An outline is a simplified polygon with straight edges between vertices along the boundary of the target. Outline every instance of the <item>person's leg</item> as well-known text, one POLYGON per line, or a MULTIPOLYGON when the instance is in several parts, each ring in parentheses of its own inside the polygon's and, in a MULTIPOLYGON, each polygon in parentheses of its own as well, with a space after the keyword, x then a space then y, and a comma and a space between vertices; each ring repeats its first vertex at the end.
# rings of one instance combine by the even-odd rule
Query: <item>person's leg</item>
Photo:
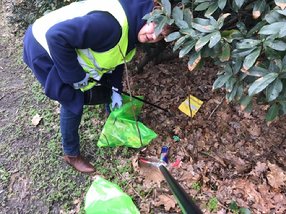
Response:
POLYGON ((61 105, 60 116, 60 125, 62 137, 62 143, 64 154, 64 159, 67 163, 71 165, 77 170, 81 172, 90 173, 95 171, 92 165, 87 161, 80 155, 80 139, 78 131, 81 119, 82 113, 78 115, 73 113, 62 106, 61 105))
POLYGON ((77 115, 66 109, 62 106, 61 105, 60 114, 60 125, 62 137, 62 142, 63 150, 65 155, 73 156, 77 156, 80 155, 80 139, 78 131, 81 119, 82 113, 79 115, 77 115))

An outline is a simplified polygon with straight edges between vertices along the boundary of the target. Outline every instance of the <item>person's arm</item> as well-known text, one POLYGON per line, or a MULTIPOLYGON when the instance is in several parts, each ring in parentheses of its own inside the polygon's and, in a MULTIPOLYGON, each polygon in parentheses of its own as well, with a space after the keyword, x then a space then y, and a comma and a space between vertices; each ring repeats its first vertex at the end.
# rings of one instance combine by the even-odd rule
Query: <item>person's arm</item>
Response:
POLYGON ((117 88, 120 94, 123 89, 123 84, 122 82, 123 78, 124 64, 120 64, 122 65, 117 66, 113 72, 112 71, 111 82, 112 86, 116 88, 116 90, 117 88))
POLYGON ((112 99, 111 108, 114 109, 115 107, 120 108, 122 105, 122 99, 121 94, 123 87, 122 80, 123 76, 124 64, 117 66, 115 70, 112 73, 112 75, 111 82, 114 89, 112 92, 111 101, 112 99))
POLYGON ((95 51, 100 52, 105 51, 115 46, 118 42, 121 36, 121 27, 115 18, 111 15, 109 13, 96 11, 96 12, 59 23, 50 28, 46 35, 47 41, 52 59, 58 71, 58 73, 63 82, 67 84, 73 84, 82 81, 86 76, 86 74, 80 65, 77 59, 77 55, 75 49, 83 49, 90 48, 95 51))

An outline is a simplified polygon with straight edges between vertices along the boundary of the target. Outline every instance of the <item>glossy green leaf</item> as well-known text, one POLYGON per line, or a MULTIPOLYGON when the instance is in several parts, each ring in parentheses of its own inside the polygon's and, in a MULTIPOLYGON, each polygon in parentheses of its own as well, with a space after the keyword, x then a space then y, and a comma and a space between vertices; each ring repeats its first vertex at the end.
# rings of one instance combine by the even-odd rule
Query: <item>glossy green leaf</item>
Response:
POLYGON ((196 23, 192 23, 192 27, 197 30, 203 33, 210 33, 214 31, 215 29, 215 27, 211 25, 201 25, 196 23))
POLYGON ((165 16, 157 23, 157 24, 155 28, 155 34, 158 36, 162 31, 164 27, 168 24, 169 20, 169 18, 165 16))
POLYGON ((286 21, 285 24, 280 30, 279 33, 279 38, 284 38, 286 35, 286 21))
POLYGON ((207 35, 202 37, 197 41, 195 46, 195 50, 198 51, 205 45, 209 42, 212 35, 213 34, 209 34, 207 35))
POLYGON ((286 101, 280 101, 279 104, 280 104, 280 108, 283 114, 286 114, 286 101))
POLYGON ((230 63, 227 63, 224 68, 224 72, 228 74, 233 74, 233 70, 230 63))
POLYGON ((194 39, 198 37, 198 34, 194 29, 190 28, 183 28, 185 29, 180 29, 180 33, 186 35, 190 35, 193 39, 194 37, 194 39))
POLYGON ((229 79, 228 80, 225 84, 225 88, 227 92, 231 92, 232 91, 234 86, 237 81, 238 80, 234 77, 232 77, 229 79))
POLYGON ((218 7, 222 10, 223 10, 226 4, 227 0, 218 0, 218 7))
POLYGON ((213 25, 217 30, 217 21, 213 16, 209 15, 205 15, 209 20, 210 24, 213 25))
POLYGON ((205 10, 209 7, 211 3, 209 2, 204 2, 200 4, 195 8, 195 11, 201 11, 205 10))
POLYGON ((276 103, 272 105, 267 112, 266 116, 265 117, 266 120, 268 121, 272 121, 278 116, 279 108, 278 103, 277 105, 276 103))
POLYGON ((186 40, 187 39, 191 36, 185 35, 187 36, 184 36, 178 39, 175 43, 173 47, 173 50, 174 52, 181 47, 186 40))
POLYGON ((269 73, 267 69, 261 67, 253 66, 250 70, 249 68, 248 75, 257 77, 261 77, 267 75, 269 73))
POLYGON ((229 60, 230 58, 230 50, 231 52, 230 45, 228 43, 224 43, 222 46, 222 50, 220 55, 219 58, 221 62, 225 62, 229 60))
POLYGON ((191 27, 191 23, 193 22, 192 12, 191 12, 190 8, 185 8, 183 11, 183 19, 188 23, 189 27, 191 27))
POLYGON ((218 29, 221 29, 224 23, 224 20, 231 14, 229 13, 225 13, 227 14, 222 14, 217 21, 218 29))
POLYGON ((245 0, 235 0, 235 2, 239 9, 240 8, 242 8, 240 7, 244 4, 245 0))
POLYGON ((225 31, 221 31, 221 34, 224 39, 225 40, 229 43, 231 43, 234 41, 232 40, 239 39, 243 39, 242 34, 241 35, 240 31, 236 30, 223 30, 225 31))
POLYGON ((283 67, 285 67, 286 69, 286 55, 285 55, 282 60, 283 67))
MULTIPOLYGON (((195 0, 195 4, 206 2, 209 2, 213 0, 195 0)), ((191 1, 192 0, 190 0, 190 1, 191 1)))
POLYGON ((278 77, 278 73, 270 73, 258 79, 254 82, 253 82, 248 90, 248 92, 249 96, 253 96, 253 95, 257 94, 263 90, 278 77))
POLYGON ((244 96, 244 97, 240 99, 240 102, 239 100, 241 110, 244 111, 251 103, 253 97, 251 96, 244 96))
POLYGON ((283 88, 283 86, 282 81, 278 78, 268 86, 266 90, 266 98, 268 102, 270 102, 276 99, 279 95, 283 88))
POLYGON ((225 84, 232 76, 232 74, 223 74, 225 75, 220 75, 215 81, 213 84, 213 85, 212 89, 215 90, 219 88, 222 88, 225 84))
POLYGON ((250 29, 246 36, 246 37, 250 37, 254 35, 252 34, 256 34, 266 23, 267 22, 263 20, 263 21, 258 22, 252 29, 250 29))
POLYGON ((194 23, 205 26, 210 25, 210 20, 208 19, 198 18, 194 18, 193 21, 194 23))
POLYGON ((243 69, 245 70, 249 70, 254 64, 259 56, 261 52, 261 48, 256 48, 258 49, 255 49, 252 53, 245 57, 243 64, 243 69))
POLYGON ((279 74, 279 77, 282 79, 286 79, 286 72, 283 72, 279 74))
POLYGON ((268 68, 269 72, 273 72, 276 73, 280 72, 282 67, 282 63, 281 60, 277 59, 275 59, 271 61, 268 68))
POLYGON ((210 39, 209 46, 208 44, 209 48, 213 48, 221 39, 221 35, 219 31, 215 31, 217 32, 212 33, 210 39))
POLYGON ((234 100, 239 100, 242 95, 243 91, 243 88, 241 84, 237 81, 230 92, 227 92, 226 96, 226 100, 227 98, 228 102, 232 102, 234 100))
POLYGON ((231 91, 226 93, 226 98, 228 102, 232 102, 234 100, 237 90, 238 89, 234 87, 231 91))
POLYGON ((188 63, 188 69, 191 71, 195 69, 199 63, 201 59, 201 53, 199 52, 193 52, 190 57, 188 63))
POLYGON ((167 42, 171 42, 179 38, 180 38, 181 35, 180 32, 174 32, 170 34, 165 38, 166 43, 167 42))
POLYGON ((218 8, 218 6, 217 2, 215 2, 211 4, 205 13, 205 16, 209 16, 213 14, 218 8))
POLYGON ((147 20, 148 24, 149 23, 153 21, 156 20, 163 15, 163 12, 160 10, 154 10, 151 15, 151 13, 146 14, 142 19, 147 20))
POLYGON ((272 10, 274 11, 271 11, 265 15, 265 19, 268 23, 272 24, 271 23, 279 22, 281 20, 281 16, 276 10, 272 10))
POLYGON ((242 40, 240 43, 235 44, 237 45, 235 46, 239 49, 250 49, 254 47, 257 47, 260 43, 261 45, 261 40, 247 39, 242 40))
POLYGON ((275 4, 283 10, 286 8, 286 0, 275 0, 275 4))
POLYGON ((163 11, 167 16, 170 16, 171 14, 171 4, 169 0, 161 0, 163 11))
POLYGON ((272 41, 266 41, 265 44, 266 45, 271 48, 278 51, 285 51, 286 49, 286 43, 280 40, 276 40, 272 41))
POLYGON ((240 32, 244 35, 246 35, 248 30, 244 22, 240 21, 236 23, 236 25, 240 32))
POLYGON ((177 26, 181 29, 188 29, 189 27, 188 23, 183 20, 176 20, 175 22, 177 26))
POLYGON ((282 61, 279 59, 275 59, 273 62, 275 65, 276 66, 278 67, 277 72, 280 72, 283 68, 282 61))
POLYGON ((268 35, 276 34, 279 33, 282 28, 286 23, 286 22, 277 22, 270 24, 263 27, 261 29, 259 32, 259 34, 268 35))
POLYGON ((235 86, 237 89, 234 99, 235 97, 235 100, 238 100, 236 101, 240 100, 243 95, 244 89, 243 83, 242 85, 241 82, 238 81, 236 84, 236 86, 235 86))
MULTIPOLYGON (((232 70, 234 74, 236 74, 240 72, 242 65, 243 61, 239 59, 238 59, 232 62, 232 70)), ((242 78, 244 77, 240 77, 240 80, 244 79, 242 78)))
POLYGON ((258 0, 254 3, 253 10, 252 15, 253 13, 253 18, 256 19, 260 17, 265 9, 266 4, 265 0, 258 0))
POLYGON ((285 9, 283 10, 277 10, 276 12, 284 16, 286 16, 286 10, 285 9))
POLYGON ((266 56, 268 60, 273 60, 281 57, 281 52, 275 50, 266 46, 264 48, 265 57, 266 56))
POLYGON ((196 42, 195 40, 192 40, 187 42, 183 45, 185 46, 180 50, 179 54, 179 58, 181 58, 185 56, 185 55, 189 53, 194 46, 196 42))
POLYGON ((175 21, 179 20, 183 20, 183 12, 180 8, 176 6, 176 8, 175 6, 172 12, 172 16, 175 20, 175 21))
POLYGON ((232 56, 235 58, 239 58, 244 57, 248 55, 253 52, 256 48, 255 46, 254 48, 248 49, 234 49, 232 53, 232 56))

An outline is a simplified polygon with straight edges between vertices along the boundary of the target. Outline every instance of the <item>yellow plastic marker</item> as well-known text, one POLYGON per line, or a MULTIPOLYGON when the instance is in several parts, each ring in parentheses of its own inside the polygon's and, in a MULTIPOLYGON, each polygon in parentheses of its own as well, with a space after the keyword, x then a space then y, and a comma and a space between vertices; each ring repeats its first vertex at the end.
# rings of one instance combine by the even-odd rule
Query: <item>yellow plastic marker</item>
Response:
POLYGON ((180 106, 178 107, 180 111, 181 111, 187 115, 191 117, 194 117, 197 112, 203 103, 204 102, 195 97, 191 95, 183 102, 182 102, 180 106))

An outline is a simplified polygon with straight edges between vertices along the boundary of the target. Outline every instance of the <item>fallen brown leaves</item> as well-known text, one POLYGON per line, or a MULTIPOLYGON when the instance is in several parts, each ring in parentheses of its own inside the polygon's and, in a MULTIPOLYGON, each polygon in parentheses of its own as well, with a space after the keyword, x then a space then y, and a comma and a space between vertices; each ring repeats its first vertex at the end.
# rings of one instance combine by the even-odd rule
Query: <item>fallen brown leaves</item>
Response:
MULTIPOLYGON (((254 105, 254 111, 250 113, 242 112, 239 106, 221 102, 225 94, 218 91, 212 92, 212 84, 218 69, 208 62, 202 69, 189 72, 185 61, 176 59, 168 63, 155 66, 147 65, 143 73, 132 75, 131 87, 136 95, 144 95, 146 100, 170 110, 175 115, 169 115, 162 111, 145 104, 142 113, 143 122, 157 133, 158 137, 147 147, 146 154, 150 157, 159 158, 161 146, 166 145, 170 147, 169 160, 172 163, 179 159, 181 160, 181 166, 170 170, 171 174, 176 178, 188 194, 195 198, 204 213, 211 213, 207 205, 211 198, 216 197, 219 201, 217 209, 212 213, 231 213, 230 204, 234 201, 238 206, 247 208, 253 213, 286 213, 286 185, 285 181, 286 143, 285 133, 286 127, 286 117, 267 125, 264 119, 265 109, 254 105), (202 100, 204 104, 193 119, 186 116, 177 109, 179 105, 190 93, 202 100), (174 141, 173 136, 179 137, 180 141, 174 141)), ((162 204, 172 195, 166 183, 162 180, 154 184, 153 174, 147 172, 147 176, 141 173, 143 186, 152 191, 148 196, 138 200, 141 213, 171 213, 180 212, 179 205, 166 207, 162 204), (149 181, 151 190, 147 185, 149 181), (143 209, 141 202, 145 204, 143 209)))
POLYGON ((171 208, 175 208, 176 204, 176 202, 173 196, 171 195, 159 195, 154 205, 157 206, 163 205, 166 211, 170 211, 171 208))
POLYGON ((280 188, 281 186, 286 185, 286 175, 284 171, 280 168, 274 164, 268 163, 269 170, 270 170, 267 174, 267 178, 269 185, 276 189, 280 188))
POLYGON ((283 194, 270 191, 270 187, 266 184, 261 184, 257 185, 245 179, 235 179, 233 180, 226 180, 220 183, 218 188, 217 195, 218 199, 222 201, 230 201, 231 199, 235 199, 239 206, 244 207, 251 207, 255 209, 254 211, 258 213, 270 213, 271 209, 275 213, 283 213, 286 209, 285 207, 286 203, 286 198, 283 194))

